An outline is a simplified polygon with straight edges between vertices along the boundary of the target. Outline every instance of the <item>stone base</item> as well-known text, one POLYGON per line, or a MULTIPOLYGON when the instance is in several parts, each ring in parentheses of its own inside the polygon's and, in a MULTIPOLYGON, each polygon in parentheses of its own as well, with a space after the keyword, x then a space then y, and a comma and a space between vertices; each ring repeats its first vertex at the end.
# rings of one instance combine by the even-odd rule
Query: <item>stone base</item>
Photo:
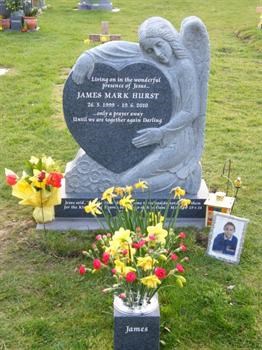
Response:
MULTIPOLYGON (((68 231, 72 230, 77 231, 86 231, 104 229, 108 229, 106 224, 105 219, 99 219, 99 223, 96 219, 92 218, 57 218, 53 221, 45 224, 46 230, 53 231, 68 231)), ((193 227, 201 229, 205 226, 205 218, 181 218, 176 221, 176 227, 193 227)), ((39 230, 43 230, 45 225, 41 224, 37 224, 36 229, 39 230)))
MULTIPOLYGON (((67 230, 82 230, 80 231, 103 229, 107 228, 105 220, 101 217, 98 217, 98 220, 91 215, 85 214, 84 207, 88 201, 97 197, 100 198, 99 194, 96 196, 84 195, 76 197, 70 197, 63 193, 62 196, 62 201, 61 205, 55 207, 55 213, 56 219, 52 222, 45 225, 46 229, 51 230, 56 230, 60 231, 67 230)), ((180 227, 193 226, 199 228, 205 227, 205 208, 204 203, 208 196, 208 189, 204 180, 202 180, 200 189, 196 195, 185 196, 191 199, 191 205, 186 209, 180 209, 179 216, 176 225, 180 227)), ((155 196, 151 195, 153 201, 157 202, 157 206, 158 210, 164 211, 167 203, 168 193, 163 193, 155 196)), ((136 196, 138 205, 142 206, 148 195, 145 193, 140 193, 136 196)), ((170 213, 177 204, 177 200, 172 200, 170 207, 171 208, 170 213)), ((37 229, 43 229, 43 225, 38 224, 37 229)), ((113 204, 110 208, 111 212, 115 212, 113 204)))

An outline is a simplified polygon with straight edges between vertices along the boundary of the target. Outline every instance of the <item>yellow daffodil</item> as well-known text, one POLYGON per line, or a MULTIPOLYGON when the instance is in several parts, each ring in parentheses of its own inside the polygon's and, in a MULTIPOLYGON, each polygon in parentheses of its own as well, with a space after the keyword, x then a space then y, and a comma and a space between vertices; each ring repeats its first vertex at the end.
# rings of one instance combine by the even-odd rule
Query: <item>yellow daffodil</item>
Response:
POLYGON ((174 198, 179 198, 180 200, 180 197, 185 195, 185 190, 180 187, 176 187, 172 189, 171 192, 174 192, 174 198))
POLYGON ((119 200, 119 205, 125 209, 126 211, 131 210, 133 210, 133 202, 136 200, 132 199, 131 195, 128 195, 119 200))
POLYGON ((99 200, 97 198, 92 201, 90 201, 89 200, 88 205, 85 206, 84 209, 86 213, 90 213, 94 216, 99 215, 102 213, 101 210, 101 205, 102 203, 97 201, 99 200))
POLYGON ((152 270, 154 265, 156 261, 155 259, 154 259, 150 256, 146 256, 144 257, 138 257, 137 260, 137 266, 142 268, 144 271, 151 270, 152 270))
POLYGON ((176 283, 182 288, 183 288, 185 283, 186 283, 186 280, 183 276, 179 275, 180 276, 176 276, 176 283))
POLYGON ((114 191, 116 195, 121 196, 123 196, 125 192, 125 188, 121 187, 115 187, 114 191))
POLYGON ((126 266, 123 262, 119 260, 115 260, 115 268, 117 272, 118 273, 124 276, 129 272, 136 272, 136 269, 132 267, 128 266, 126 266))
POLYGON ((181 199, 179 202, 180 207, 184 209, 185 209, 191 204, 191 200, 189 199, 181 199))
POLYGON ((119 229, 120 230, 115 232, 112 238, 112 241, 116 241, 123 242, 131 243, 132 241, 132 240, 130 236, 130 230, 126 230, 122 227, 119 229))
POLYGON ((154 275, 150 275, 150 276, 145 277, 140 280, 146 287, 151 288, 157 288, 160 283, 161 285, 161 281, 158 278, 158 277, 154 275))
POLYGON ((125 193, 129 194, 130 195, 131 194, 133 190, 133 186, 129 185, 131 186, 126 186, 124 189, 125 193))
POLYGON ((242 184, 241 177, 237 177, 237 178, 234 182, 235 189, 236 188, 240 188, 242 184))
POLYGON ((110 187, 112 188, 107 188, 109 189, 105 190, 102 196, 102 200, 106 200, 109 204, 112 204, 112 201, 115 196, 116 198, 116 194, 114 194, 114 187, 110 187))
POLYGON ((162 254, 160 255, 159 256, 159 260, 166 261, 167 261, 167 256, 163 254, 162 254))
POLYGON ((155 238, 154 242, 164 244, 165 242, 165 238, 168 234, 168 231, 163 228, 163 223, 158 223, 157 225, 153 226, 148 226, 147 228, 148 234, 148 238, 150 241, 150 237, 152 236, 156 237, 155 238))
POLYGON ((141 189, 143 191, 148 188, 148 183, 145 181, 139 180, 138 182, 134 184, 134 187, 137 189, 141 189))

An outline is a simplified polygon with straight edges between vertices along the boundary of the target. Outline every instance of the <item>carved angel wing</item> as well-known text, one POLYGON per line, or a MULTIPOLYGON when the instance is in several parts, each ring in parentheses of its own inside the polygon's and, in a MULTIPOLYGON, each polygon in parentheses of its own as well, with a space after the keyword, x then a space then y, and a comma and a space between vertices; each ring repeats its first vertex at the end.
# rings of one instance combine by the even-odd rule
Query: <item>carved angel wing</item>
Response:
POLYGON ((200 105, 199 115, 196 119, 193 126, 197 142, 196 151, 196 159, 200 160, 203 149, 204 144, 205 122, 206 109, 208 84, 209 70, 210 58, 209 39, 208 34, 206 28, 204 24, 198 17, 192 16, 184 19, 181 24, 180 33, 181 39, 183 44, 186 48, 190 54, 195 66, 198 82, 200 105))

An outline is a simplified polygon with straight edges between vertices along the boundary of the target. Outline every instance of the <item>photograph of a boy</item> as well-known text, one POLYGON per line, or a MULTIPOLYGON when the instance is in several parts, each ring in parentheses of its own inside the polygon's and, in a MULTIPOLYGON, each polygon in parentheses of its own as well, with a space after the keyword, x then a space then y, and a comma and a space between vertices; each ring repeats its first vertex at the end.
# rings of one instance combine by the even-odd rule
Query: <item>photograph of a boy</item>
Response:
POLYGON ((218 234, 214 240, 212 250, 215 251, 228 255, 235 255, 238 239, 234 235, 236 229, 234 223, 229 221, 225 224, 223 228, 224 232, 218 234))

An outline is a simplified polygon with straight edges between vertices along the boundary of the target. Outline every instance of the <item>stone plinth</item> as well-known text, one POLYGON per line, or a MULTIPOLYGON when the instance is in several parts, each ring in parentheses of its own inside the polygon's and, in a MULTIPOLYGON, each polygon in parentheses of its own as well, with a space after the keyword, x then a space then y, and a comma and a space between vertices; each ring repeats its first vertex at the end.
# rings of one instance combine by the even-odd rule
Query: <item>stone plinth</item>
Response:
MULTIPOLYGON (((77 230, 81 231, 101 229, 107 227, 105 220, 100 216, 98 221, 91 215, 85 213, 84 208, 88 201, 101 196, 99 194, 91 196, 89 195, 68 196, 64 193, 62 193, 62 201, 61 205, 55 207, 56 219, 52 222, 45 225, 47 230, 57 230, 61 231, 66 230, 77 230)), ((185 197, 191 199, 191 205, 186 209, 182 209, 180 210, 176 226, 182 227, 191 226, 201 228, 205 226, 205 207, 204 203, 208 196, 208 189, 204 180, 202 180, 201 187, 196 195, 189 195, 185 197)), ((169 193, 164 193, 152 196, 150 200, 158 202, 158 209, 163 212, 167 203, 169 193)), ((140 193, 136 195, 138 205, 142 206, 144 202, 148 197, 148 194, 140 193)), ((176 204, 176 200, 172 200, 170 208, 170 214, 176 204)), ((43 229, 43 225, 38 224, 36 229, 43 229)), ((114 208, 110 207, 110 211, 114 212, 114 208)))

